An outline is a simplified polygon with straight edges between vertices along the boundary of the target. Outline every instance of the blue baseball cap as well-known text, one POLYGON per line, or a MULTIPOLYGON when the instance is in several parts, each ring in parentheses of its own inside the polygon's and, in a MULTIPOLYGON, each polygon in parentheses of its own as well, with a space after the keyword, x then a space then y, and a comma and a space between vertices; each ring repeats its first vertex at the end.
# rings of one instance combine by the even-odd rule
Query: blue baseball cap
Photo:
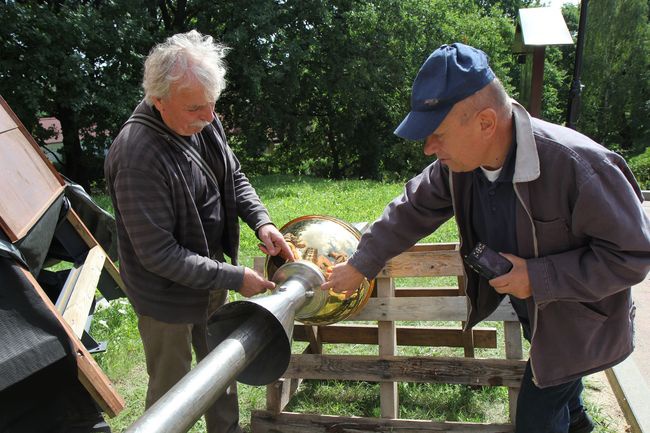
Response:
POLYGON ((489 65, 488 56, 481 50, 459 43, 448 45, 443 45, 434 51, 427 59, 421 67, 413 83, 411 99, 411 110, 394 132, 397 136, 412 140, 422 140, 435 131, 456 103, 479 91, 493 80, 495 76, 489 65))

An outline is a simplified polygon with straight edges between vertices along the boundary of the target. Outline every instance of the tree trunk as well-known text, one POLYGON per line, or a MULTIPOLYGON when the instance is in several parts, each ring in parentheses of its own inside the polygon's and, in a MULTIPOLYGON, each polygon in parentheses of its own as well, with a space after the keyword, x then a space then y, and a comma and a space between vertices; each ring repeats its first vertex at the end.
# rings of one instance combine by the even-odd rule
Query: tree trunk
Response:
POLYGON ((331 177, 335 179, 342 179, 342 171, 340 165, 340 157, 337 148, 336 139, 335 135, 332 130, 331 123, 328 122, 328 128, 327 126, 328 136, 328 144, 332 158, 331 177))
POLYGON ((75 112, 68 107, 58 106, 55 114, 61 124, 61 130, 63 137, 63 147, 62 151, 63 157, 63 174, 73 181, 79 184, 90 194, 90 182, 88 168, 84 162, 85 160, 79 137, 79 131, 78 124, 75 112))

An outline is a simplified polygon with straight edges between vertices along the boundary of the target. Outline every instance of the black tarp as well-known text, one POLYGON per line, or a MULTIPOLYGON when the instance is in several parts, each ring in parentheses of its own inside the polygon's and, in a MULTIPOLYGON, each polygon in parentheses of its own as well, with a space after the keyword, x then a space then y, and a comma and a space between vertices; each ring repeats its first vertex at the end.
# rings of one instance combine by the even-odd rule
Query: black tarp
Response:
MULTIPOLYGON (((54 272, 42 269, 57 261, 63 260, 78 264, 84 261, 89 248, 66 218, 71 203, 77 214, 105 250, 115 253, 114 219, 102 209, 77 184, 69 183, 65 195, 58 197, 39 220, 22 239, 12 244, 0 230, 0 433, 73 433, 110 432, 110 428, 104 423, 101 412, 88 392, 79 382, 74 352, 67 335, 52 312, 48 309, 20 268, 28 269, 54 304, 68 271, 64 270, 54 272)), ((110 300, 124 295, 112 280, 108 283, 104 277, 100 282, 100 291, 110 300)))

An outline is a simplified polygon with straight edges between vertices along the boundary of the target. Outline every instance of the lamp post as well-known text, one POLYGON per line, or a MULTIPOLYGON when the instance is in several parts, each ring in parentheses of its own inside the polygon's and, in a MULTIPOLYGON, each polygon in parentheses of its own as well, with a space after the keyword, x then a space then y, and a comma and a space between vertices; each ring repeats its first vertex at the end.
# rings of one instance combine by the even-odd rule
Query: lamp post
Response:
POLYGON ((559 8, 541 7, 539 8, 524 8, 519 10, 519 21, 516 29, 513 47, 513 52, 519 55, 525 65, 523 72, 521 95, 522 102, 527 108, 531 115, 535 117, 540 117, 541 113, 543 90, 543 79, 545 55, 545 47, 551 45, 561 45, 574 44, 559 8))
POLYGON ((575 124, 579 113, 582 89, 582 85, 580 79, 582 68, 582 64, 587 16, 588 0, 581 0, 580 15, 574 66, 572 85, 569 94, 566 124, 569 128, 575 129, 575 124))

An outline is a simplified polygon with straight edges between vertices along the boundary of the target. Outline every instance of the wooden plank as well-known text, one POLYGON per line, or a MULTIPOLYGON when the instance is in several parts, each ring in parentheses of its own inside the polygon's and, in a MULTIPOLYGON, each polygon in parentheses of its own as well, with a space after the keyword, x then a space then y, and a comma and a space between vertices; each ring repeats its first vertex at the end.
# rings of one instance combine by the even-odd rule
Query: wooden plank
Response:
MULTIPOLYGON (((397 326, 396 330, 397 346, 404 346, 458 347, 463 347, 462 330, 457 328, 443 327, 397 326)), ((322 343, 335 344, 378 344, 378 331, 376 326, 370 325, 359 325, 339 324, 319 327, 319 334, 322 343)), ((475 348, 497 348, 496 328, 476 328, 472 328, 475 348)), ((295 326, 293 336, 294 341, 309 341, 303 326, 295 326)))
POLYGON ((399 255, 388 262, 379 274, 378 277, 421 277, 444 276, 454 276, 463 275, 464 271, 459 253, 451 250, 431 251, 408 251, 399 255))
POLYGON ((6 132, 6 131, 17 128, 17 125, 13 118, 9 115, 6 110, 2 109, 0 109, 0 133, 6 132))
POLYGON ((271 384, 267 385, 266 406, 267 410, 276 413, 280 413, 286 406, 297 390, 302 380, 294 378, 293 379, 285 378, 280 378, 279 380, 271 384))
MULTIPOLYGON (((380 385, 380 413, 383 418, 397 418, 399 415, 399 398, 398 394, 397 383, 393 382, 382 382, 380 385)), ((378 350, 380 356, 394 356, 397 350, 396 335, 396 326, 394 321, 378 321, 378 342, 379 346, 378 350)), ((388 299, 394 296, 395 287, 393 279, 379 278, 376 280, 377 288, 377 297, 380 299, 388 299)))
MULTIPOLYGON (((385 299, 375 298, 369 299, 365 307, 360 311, 351 316, 348 320, 362 321, 377 320, 400 321, 463 321, 467 319, 467 302, 466 297, 434 297, 430 298, 389 298, 385 299)), ((508 300, 506 298, 493 314, 485 320, 489 321, 519 321, 508 300)))
POLYGON ((397 287, 395 291, 395 297, 427 297, 460 296, 458 287, 397 287))
POLYGON ((63 328, 68 336, 75 352, 78 371, 78 378, 82 384, 102 409, 105 412, 111 417, 116 416, 125 406, 125 402, 115 389, 110 381, 93 358, 74 333, 72 329, 56 310, 53 304, 32 275, 28 270, 21 269, 24 275, 31 284, 48 309, 52 313, 63 328))
POLYGON ((62 316, 70 326, 77 337, 81 338, 87 321, 99 280, 102 271, 107 257, 105 253, 99 245, 97 245, 89 250, 86 258, 69 300, 63 311, 62 316))
POLYGON ((31 136, 1 96, 0 97, 1 129, 9 128, 0 133, 0 173, 2 173, 2 182, 0 182, 0 226, 12 243, 25 236, 31 228, 58 197, 62 194, 65 183, 51 163, 45 156, 31 136))
POLYGON ((407 252, 442 251, 459 251, 459 242, 451 242, 449 243, 419 243, 408 249, 407 252))
MULTIPOLYGON (((284 409, 296 392, 302 382, 302 378, 280 378, 279 380, 267 386, 267 390, 266 409, 275 413, 279 413, 284 409)), ((312 354, 312 346, 310 345, 304 349, 303 353, 308 354, 312 354)), ((304 327, 299 326, 294 329, 300 329, 304 327)), ((305 329, 308 327, 305 324, 305 329)))
POLYGON ((264 257, 257 256, 253 258, 253 268, 254 270, 262 275, 265 275, 265 268, 266 258, 264 257))
POLYGON ((285 412, 277 415, 267 411, 253 411, 251 415, 251 429, 253 433, 394 433, 400 432, 425 433, 511 433, 515 432, 513 424, 495 424, 448 422, 440 422, 425 420, 390 419, 360 417, 350 417, 326 415, 304 414, 285 412))
MULTIPOLYGON (((463 339, 464 355, 471 358, 475 357, 475 347, 474 336, 470 329, 466 329, 467 322, 463 320, 461 323, 461 327, 463 330, 463 339)), ((459 295, 466 296, 466 281, 464 275, 458 275, 457 278, 457 283, 458 287, 459 295)))
POLYGON ((25 236, 32 227, 63 192, 63 187, 47 165, 43 164, 42 160, 19 129, 14 129, 0 134, 0 173, 2 173, 2 182, 0 182, 0 224, 12 243, 25 236))
POLYGON ((82 266, 79 264, 74 264, 72 268, 69 270, 68 275, 64 284, 55 303, 55 306, 60 315, 62 314, 68 304, 74 290, 74 287, 78 279, 81 272, 82 266))
MULTIPOLYGON (((71 207, 65 217, 89 248, 93 248, 99 244, 92 234, 83 223, 77 213, 71 207)), ((127 293, 126 287, 117 268, 110 258, 105 253, 105 260, 103 266, 110 276, 125 294, 127 293)))
POLYGON ((298 377, 306 379, 345 380, 362 380, 374 382, 417 382, 496 386, 519 386, 524 371, 525 361, 519 360, 462 358, 458 357, 422 357, 388 356, 336 355, 303 355, 292 355, 289 366, 283 377, 298 377))
POLYGON ((304 326, 300 327, 305 333, 307 338, 306 339, 309 343, 308 349, 309 353, 318 354, 322 353, 322 342, 321 337, 318 326, 302 325, 304 326))
POLYGON ((650 388, 646 380, 641 374, 632 357, 629 357, 617 365, 605 371, 609 382, 627 421, 631 428, 631 433, 650 433, 650 388))
POLYGON ((0 111, 4 111, 8 115, 9 115, 23 135, 28 141, 33 151, 41 160, 42 164, 49 168, 50 172, 55 176, 61 186, 65 186, 66 182, 56 169, 50 160, 45 155, 29 132, 15 114, 4 99, 0 95, 0 111))
POLYGON ((504 322, 504 328, 505 350, 507 359, 523 359, 522 335, 520 323, 518 322, 504 322))
MULTIPOLYGON (((521 327, 519 322, 504 322, 504 333, 505 345, 506 359, 522 359, 523 357, 522 336, 521 327)), ((519 392, 519 388, 513 387, 508 387, 509 407, 509 415, 510 421, 514 423, 516 419, 517 400, 519 392)))

